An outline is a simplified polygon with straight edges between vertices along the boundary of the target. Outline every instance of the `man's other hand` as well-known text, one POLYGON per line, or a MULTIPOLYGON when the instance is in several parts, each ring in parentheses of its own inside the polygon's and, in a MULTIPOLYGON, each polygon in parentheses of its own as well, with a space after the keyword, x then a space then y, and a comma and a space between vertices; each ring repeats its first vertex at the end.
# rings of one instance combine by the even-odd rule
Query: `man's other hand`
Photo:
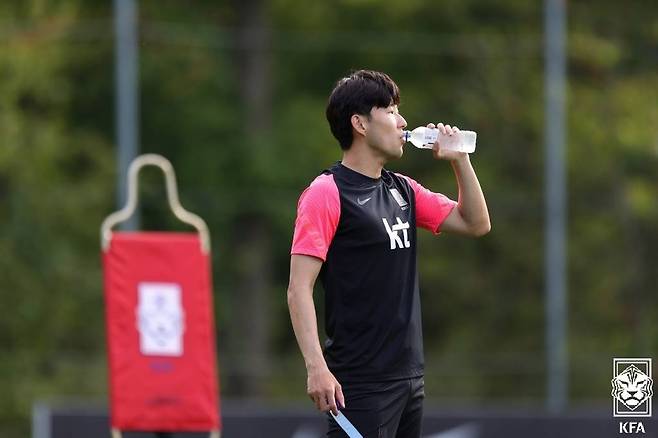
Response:
POLYGON ((345 404, 344 397, 341 386, 334 376, 326 367, 316 370, 309 370, 307 382, 307 393, 316 405, 317 409, 323 412, 332 411, 336 416, 338 413, 338 408, 344 408, 345 404))

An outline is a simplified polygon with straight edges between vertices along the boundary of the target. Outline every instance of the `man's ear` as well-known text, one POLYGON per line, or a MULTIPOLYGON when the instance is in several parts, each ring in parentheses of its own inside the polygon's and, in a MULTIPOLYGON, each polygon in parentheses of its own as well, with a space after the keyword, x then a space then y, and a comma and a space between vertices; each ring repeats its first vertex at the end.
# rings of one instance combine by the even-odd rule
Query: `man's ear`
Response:
POLYGON ((365 136, 367 124, 367 121, 365 117, 361 115, 357 114, 353 114, 351 117, 351 123, 354 130, 360 134, 365 136))

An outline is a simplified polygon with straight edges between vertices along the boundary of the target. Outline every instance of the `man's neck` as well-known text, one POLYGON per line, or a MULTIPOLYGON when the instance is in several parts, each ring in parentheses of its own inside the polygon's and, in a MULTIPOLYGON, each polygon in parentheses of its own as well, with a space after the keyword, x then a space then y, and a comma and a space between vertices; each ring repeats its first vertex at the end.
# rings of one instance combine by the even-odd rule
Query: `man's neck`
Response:
POLYGON ((381 178, 381 172, 385 164, 385 160, 374 155, 372 150, 365 145, 357 144, 356 142, 346 151, 344 151, 341 163, 345 166, 352 170, 372 178, 381 178))

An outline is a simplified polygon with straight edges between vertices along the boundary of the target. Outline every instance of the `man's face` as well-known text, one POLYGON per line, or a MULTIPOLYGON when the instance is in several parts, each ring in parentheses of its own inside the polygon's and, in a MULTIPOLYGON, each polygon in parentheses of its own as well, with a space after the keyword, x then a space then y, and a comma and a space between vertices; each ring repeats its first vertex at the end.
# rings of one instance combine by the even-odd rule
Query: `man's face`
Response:
POLYGON ((397 105, 393 104, 387 107, 373 107, 370 112, 370 118, 366 121, 367 127, 365 138, 370 147, 377 151, 384 157, 386 161, 393 159, 400 158, 403 154, 403 148, 402 131, 407 125, 406 120, 399 114, 397 105))

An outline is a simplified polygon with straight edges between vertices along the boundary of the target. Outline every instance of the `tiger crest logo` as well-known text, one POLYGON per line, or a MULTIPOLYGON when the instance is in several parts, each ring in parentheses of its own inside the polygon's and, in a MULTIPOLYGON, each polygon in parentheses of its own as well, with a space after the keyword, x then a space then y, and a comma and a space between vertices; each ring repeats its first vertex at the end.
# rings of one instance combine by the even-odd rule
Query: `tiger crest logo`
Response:
POLYGON ((611 394, 613 398, 613 413, 615 417, 640 417, 651 416, 651 398, 653 394, 652 388, 653 384, 651 376, 651 359, 614 359, 613 364, 613 379, 611 380, 612 390, 611 394))

